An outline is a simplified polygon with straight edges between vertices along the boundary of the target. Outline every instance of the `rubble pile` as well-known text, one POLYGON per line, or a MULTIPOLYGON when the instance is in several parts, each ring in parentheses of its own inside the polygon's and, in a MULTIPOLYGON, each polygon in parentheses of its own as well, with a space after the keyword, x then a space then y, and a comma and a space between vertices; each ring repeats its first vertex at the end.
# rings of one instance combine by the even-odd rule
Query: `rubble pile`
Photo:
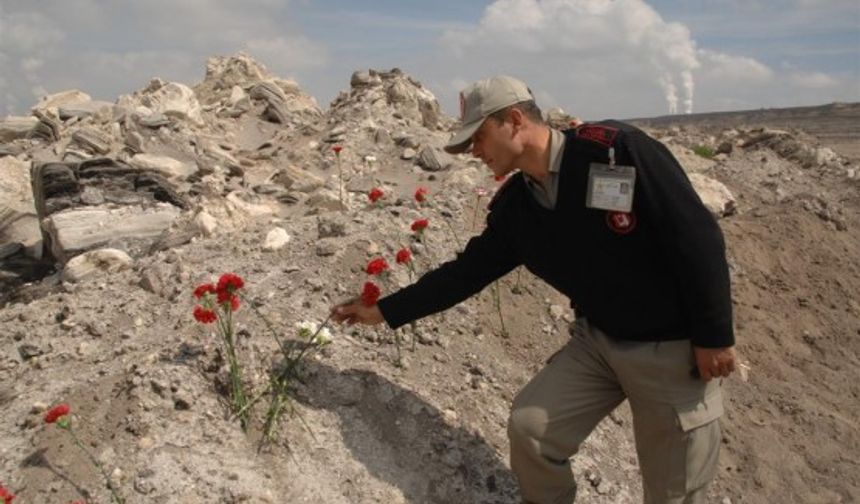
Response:
MULTIPOLYGON (((297 393, 303 422, 291 421, 282 432, 283 443, 263 453, 224 413, 225 363, 211 332, 191 319, 191 289, 223 272, 234 271, 244 276, 250 297, 242 300, 237 337, 250 387, 261 391, 278 350, 259 314, 285 333, 301 321, 326 319, 330 305, 360 292, 366 261, 409 247, 419 273, 455 256, 479 229, 496 183, 479 161, 441 150, 455 124, 426 87, 399 69, 355 71, 347 88, 324 110, 293 81, 280 79, 246 54, 208 59, 204 81, 193 86, 157 79, 109 104, 75 89, 47 96, 25 117, 0 118, 0 402, 9 421, 0 426, 0 475, 29 502, 102 496, 98 475, 75 469, 76 453, 40 425, 39 415, 57 400, 73 402, 83 437, 130 502, 516 502, 516 487, 506 461, 505 421, 512 395, 565 339, 572 316, 563 297, 520 268, 481 295, 398 333, 407 348, 401 367, 392 364, 394 333, 383 328, 336 328, 334 344, 308 366, 308 380, 297 393), (408 225, 418 218, 430 219, 426 239, 416 239, 408 225), (427 189, 429 204, 419 204, 412 195, 419 186, 427 189), (377 204, 367 199, 374 187, 384 194, 377 204)), ((773 209, 801 220, 807 215, 849 246, 853 201, 834 187, 858 183, 857 165, 800 132, 742 127, 708 131, 686 126, 648 130, 673 150, 702 199, 732 239, 773 209)), ((627 410, 622 408, 601 424, 575 461, 582 500, 599 503, 642 501, 627 410)), ((749 285, 779 285, 772 270, 755 277, 759 263, 745 255, 742 243, 731 258, 742 318, 747 305, 762 305, 749 285)), ((742 499, 744 484, 726 469, 717 485, 720 500, 742 499)), ((579 119, 554 109, 547 118, 556 127, 573 127, 579 119)), ((408 284, 412 275, 394 267, 385 290, 408 284)), ((756 435, 729 418, 739 446, 756 435)), ((756 458, 731 443, 731 460, 756 458)), ((860 305, 848 303, 838 309, 860 318, 860 305)), ((828 286, 850 292, 849 280, 834 280, 828 286)))

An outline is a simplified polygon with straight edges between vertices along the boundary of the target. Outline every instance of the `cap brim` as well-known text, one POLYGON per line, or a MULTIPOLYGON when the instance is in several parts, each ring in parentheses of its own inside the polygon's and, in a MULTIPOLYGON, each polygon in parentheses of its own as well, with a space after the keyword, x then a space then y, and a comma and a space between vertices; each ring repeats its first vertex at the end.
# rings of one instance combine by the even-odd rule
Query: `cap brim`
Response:
POLYGON ((471 139, 474 134, 480 127, 486 118, 483 117, 478 120, 463 126, 455 133, 444 148, 445 151, 451 154, 459 154, 465 152, 471 144, 471 139))

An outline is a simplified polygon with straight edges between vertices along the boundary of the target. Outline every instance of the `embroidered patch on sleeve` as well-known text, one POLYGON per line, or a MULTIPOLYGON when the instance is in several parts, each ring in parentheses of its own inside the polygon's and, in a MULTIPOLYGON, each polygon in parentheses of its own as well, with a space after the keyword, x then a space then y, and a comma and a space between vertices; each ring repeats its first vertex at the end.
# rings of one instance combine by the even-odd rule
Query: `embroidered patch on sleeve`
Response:
POLYGON ((577 137, 585 139, 597 143, 606 147, 611 147, 618 133, 618 129, 605 126, 588 124, 581 126, 577 129, 577 137))
POLYGON ((606 222, 609 228, 616 233, 624 235, 630 233, 636 228, 637 220, 636 215, 631 212, 617 212, 611 211, 606 213, 606 222))

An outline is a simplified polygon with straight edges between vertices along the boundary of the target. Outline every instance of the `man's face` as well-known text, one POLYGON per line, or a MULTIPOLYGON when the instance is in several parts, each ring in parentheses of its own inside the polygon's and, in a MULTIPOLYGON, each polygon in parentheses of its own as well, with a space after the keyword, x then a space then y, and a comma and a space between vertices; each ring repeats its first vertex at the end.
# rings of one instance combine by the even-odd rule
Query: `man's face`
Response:
POLYGON ((515 163, 516 159, 523 149, 516 140, 512 121, 500 121, 492 117, 487 119, 472 137, 471 152, 473 156, 482 160, 490 169, 496 177, 505 176, 516 168, 515 163))

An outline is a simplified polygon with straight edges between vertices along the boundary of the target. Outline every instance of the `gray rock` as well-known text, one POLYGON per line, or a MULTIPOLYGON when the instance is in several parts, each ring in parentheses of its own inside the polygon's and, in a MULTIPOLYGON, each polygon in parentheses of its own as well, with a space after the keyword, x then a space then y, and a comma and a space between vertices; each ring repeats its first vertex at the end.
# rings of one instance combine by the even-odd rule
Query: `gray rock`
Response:
POLYGON ((90 186, 86 186, 83 190, 80 195, 80 201, 86 205, 100 205, 105 202, 105 198, 104 194, 102 190, 96 187, 90 186))
POLYGON ((157 129, 162 127, 171 125, 172 121, 169 117, 164 114, 156 113, 141 117, 138 119, 138 123, 142 126, 153 129, 157 129))
POLYGON ((339 211, 346 210, 345 205, 341 202, 337 193, 326 189, 321 189, 307 199, 305 203, 308 207, 319 210, 339 211))
POLYGON ((163 297, 168 297, 170 293, 169 285, 167 281, 171 276, 167 267, 159 264, 154 264, 141 272, 140 278, 138 285, 145 290, 156 295, 163 297))
POLYGON ((35 212, 20 212, 0 205, 0 259, 7 257, 22 251, 29 257, 40 258, 42 253, 42 236, 37 217, 35 212))
POLYGON ((418 156, 417 163, 420 167, 427 171, 435 172, 448 169, 453 163, 453 159, 446 153, 431 147, 427 147, 422 149, 418 156))
POLYGON ((272 195, 284 193, 285 189, 283 186, 275 184, 261 184, 253 187, 254 192, 258 194, 265 195, 272 195))
POLYGON ((23 147, 11 144, 6 144, 0 143, 0 157, 12 156, 16 156, 20 154, 24 151, 23 147))
POLYGON ((33 197, 29 172, 31 164, 11 157, 0 159, 0 252, 0 258, 6 257, 19 250, 23 249, 29 257, 40 258, 42 249, 42 238, 33 197))
POLYGON ((30 135, 38 124, 39 120, 35 117, 10 116, 0 120, 0 142, 8 142, 19 139, 26 138, 30 135))
POLYGON ((317 242, 315 251, 317 256, 323 257, 335 255, 342 247, 335 241, 330 239, 322 239, 317 242))
POLYGON ((304 193, 309 193, 321 188, 325 184, 324 180, 308 172, 292 166, 288 166, 277 171, 270 178, 269 182, 283 186, 285 188, 304 193))
POLYGON ((18 347, 19 354, 22 359, 26 361, 46 354, 50 352, 50 348, 41 347, 34 344, 29 343, 25 343, 18 347))
POLYGON ((273 122, 281 124, 289 124, 290 113, 286 106, 286 97, 283 91, 274 82, 268 81, 263 81, 252 87, 249 94, 250 98, 264 101, 268 104, 264 112, 264 117, 273 122))
POLYGON ((179 390, 173 394, 174 409, 179 410, 190 410, 194 402, 194 398, 192 394, 183 390, 179 390))
POLYGON ((350 81, 350 85, 354 88, 367 86, 371 84, 371 74, 367 71, 357 71, 352 74, 350 81))
POLYGON ((111 140, 110 136, 95 128, 91 127, 85 127, 75 131, 72 135, 72 140, 86 150, 94 154, 103 155, 111 151, 111 140))
POLYGON ((32 136, 40 137, 50 142, 55 142, 61 138, 61 134, 62 126, 59 120, 55 116, 43 112, 39 110, 34 110, 33 113, 39 120, 38 124, 32 129, 32 136))
POLYGON ((381 145, 385 146, 389 145, 392 141, 391 136, 387 129, 382 128, 378 128, 375 132, 374 137, 374 141, 377 145, 381 145))
POLYGON ((90 249, 102 247, 120 248, 129 252, 148 249, 157 237, 175 221, 181 210, 189 204, 163 177, 112 160, 98 159, 79 163, 39 163, 32 168, 33 191, 37 213, 43 232, 50 237, 50 247, 48 251, 53 259, 64 262, 73 256, 90 249), (104 205, 88 206, 88 202, 99 201, 95 191, 84 192, 90 186, 103 194, 104 205))
POLYGON ((347 235, 347 224, 345 220, 339 216, 334 215, 320 217, 317 224, 318 236, 319 238, 342 237, 347 235))
POLYGON ((420 146, 420 142, 412 135, 408 134, 404 132, 398 132, 392 136, 392 139, 396 145, 402 147, 416 149, 420 146))

